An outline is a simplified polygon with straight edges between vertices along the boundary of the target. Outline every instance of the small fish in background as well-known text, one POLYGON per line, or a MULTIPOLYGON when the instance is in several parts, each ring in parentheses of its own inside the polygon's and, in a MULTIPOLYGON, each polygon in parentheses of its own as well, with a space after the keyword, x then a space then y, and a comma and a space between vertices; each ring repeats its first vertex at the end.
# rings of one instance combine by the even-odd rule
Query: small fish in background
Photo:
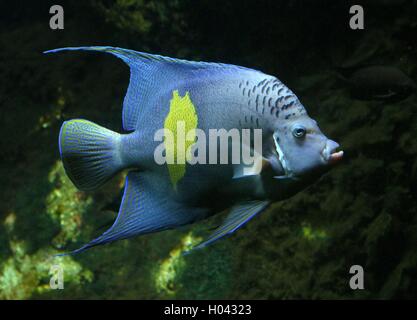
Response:
POLYGON ((399 69, 392 66, 367 66, 367 67, 339 69, 342 79, 347 85, 351 93, 352 97, 364 100, 379 100, 398 101, 406 98, 411 94, 415 92, 417 87, 415 82, 399 69))
MULTIPOLYGON (((79 50, 105 52, 114 55, 124 61, 130 68, 131 73, 129 86, 123 104, 122 117, 123 129, 130 133, 120 134, 83 119, 75 119, 63 122, 59 136, 59 150, 66 173, 79 190, 95 190, 121 170, 128 169, 122 201, 115 223, 100 236, 72 253, 78 253, 91 247, 139 235, 180 227, 206 218, 230 208, 227 218, 209 237, 194 248, 201 248, 235 231, 275 201, 287 199, 310 185, 342 159, 344 151, 337 151, 339 145, 325 136, 320 130, 315 120, 309 117, 304 107, 294 93, 275 77, 247 68, 226 64, 188 61, 113 47, 80 47, 50 50, 45 53, 79 50), (259 170, 250 171, 246 164, 201 164, 157 164, 153 155, 160 142, 153 139, 156 130, 176 130, 179 121, 183 121, 190 132, 198 128, 208 136, 209 129, 262 130, 262 151, 254 164, 259 170)), ((174 145, 165 143, 166 153, 173 153, 177 160, 180 156, 174 145)))

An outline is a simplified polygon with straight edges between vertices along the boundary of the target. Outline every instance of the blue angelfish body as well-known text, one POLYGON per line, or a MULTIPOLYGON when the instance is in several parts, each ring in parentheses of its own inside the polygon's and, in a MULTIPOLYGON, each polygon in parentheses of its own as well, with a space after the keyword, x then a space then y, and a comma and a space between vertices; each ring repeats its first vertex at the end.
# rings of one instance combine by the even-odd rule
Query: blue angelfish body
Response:
MULTIPOLYGON (((272 201, 285 199, 298 192, 314 181, 342 156, 342 151, 336 152, 337 144, 323 135, 314 120, 308 116, 305 109, 293 92, 276 78, 256 70, 227 64, 187 61, 112 47, 80 47, 51 50, 46 53, 68 50, 81 50, 107 52, 123 60, 131 69, 130 83, 123 103, 122 122, 127 134, 119 134, 84 119, 74 119, 63 123, 59 138, 59 147, 64 167, 70 179, 80 190, 93 190, 99 187, 119 171, 128 168, 124 194, 117 218, 113 226, 99 237, 74 252, 80 252, 90 247, 138 235, 174 228, 201 220, 228 208, 230 212, 224 223, 208 239, 197 247, 202 247, 233 232, 270 205, 272 201), (259 155, 261 170, 253 174, 242 173, 243 164, 230 163, 158 164, 155 155, 161 145, 166 146, 165 157, 169 154, 189 160, 197 154, 188 153, 180 154, 176 147, 183 142, 186 148, 201 143, 199 133, 208 136, 213 129, 230 131, 248 129, 252 134, 256 129, 261 129, 262 145, 259 155), (191 141, 174 136, 174 140, 155 139, 155 133, 159 130, 178 130, 180 121, 191 134, 191 141)), ((211 151, 208 144, 205 148, 207 155, 211 151)))

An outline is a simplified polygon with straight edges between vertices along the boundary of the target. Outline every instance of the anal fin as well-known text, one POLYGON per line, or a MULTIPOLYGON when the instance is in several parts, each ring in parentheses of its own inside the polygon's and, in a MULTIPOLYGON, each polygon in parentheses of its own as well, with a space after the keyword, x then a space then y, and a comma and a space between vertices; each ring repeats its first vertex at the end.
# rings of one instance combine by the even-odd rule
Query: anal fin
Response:
POLYGON ((138 172, 132 171, 127 174, 124 193, 118 215, 113 225, 100 236, 78 249, 69 254, 79 253, 89 248, 118 240, 124 239, 139 235, 175 228, 198 220, 206 214, 206 210, 201 208, 193 208, 187 207, 171 198, 167 184, 162 182, 150 172, 138 172))

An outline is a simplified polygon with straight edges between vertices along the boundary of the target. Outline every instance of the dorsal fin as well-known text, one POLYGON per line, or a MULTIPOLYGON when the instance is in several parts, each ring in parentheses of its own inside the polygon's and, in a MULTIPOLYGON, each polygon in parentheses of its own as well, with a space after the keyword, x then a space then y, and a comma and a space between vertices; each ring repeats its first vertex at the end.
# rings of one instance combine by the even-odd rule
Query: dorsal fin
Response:
POLYGON ((190 71, 212 68, 229 68, 245 70, 252 70, 242 67, 228 64, 204 62, 196 62, 178 59, 120 48, 104 46, 90 46, 88 47, 72 47, 62 48, 46 51, 44 53, 53 53, 63 51, 75 51, 79 50, 104 52, 112 54, 121 59, 130 67, 130 82, 123 104, 123 112, 122 116, 123 124, 123 128, 128 131, 136 130, 140 125, 143 112, 152 106, 152 102, 156 95, 157 89, 163 88, 163 85, 172 82, 177 82, 183 77, 189 75, 190 71))

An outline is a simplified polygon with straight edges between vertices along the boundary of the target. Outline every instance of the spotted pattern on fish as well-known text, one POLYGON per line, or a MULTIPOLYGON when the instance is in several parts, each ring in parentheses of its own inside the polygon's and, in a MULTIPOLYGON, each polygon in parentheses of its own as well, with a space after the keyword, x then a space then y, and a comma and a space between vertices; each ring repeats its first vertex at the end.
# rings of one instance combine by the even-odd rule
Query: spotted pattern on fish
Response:
MULTIPOLYGON (((299 101, 296 95, 278 79, 270 77, 257 82, 253 82, 242 80, 239 84, 239 89, 241 89, 242 95, 248 98, 247 104, 255 113, 260 115, 261 120, 264 118, 282 119, 287 120, 292 117, 296 117, 306 113, 306 111, 299 101), (266 109, 270 112, 265 113, 266 109)), ((259 121, 255 121, 258 127, 259 121)), ((245 123, 249 122, 246 118, 245 123)), ((250 122, 253 123, 252 119, 250 122)))

